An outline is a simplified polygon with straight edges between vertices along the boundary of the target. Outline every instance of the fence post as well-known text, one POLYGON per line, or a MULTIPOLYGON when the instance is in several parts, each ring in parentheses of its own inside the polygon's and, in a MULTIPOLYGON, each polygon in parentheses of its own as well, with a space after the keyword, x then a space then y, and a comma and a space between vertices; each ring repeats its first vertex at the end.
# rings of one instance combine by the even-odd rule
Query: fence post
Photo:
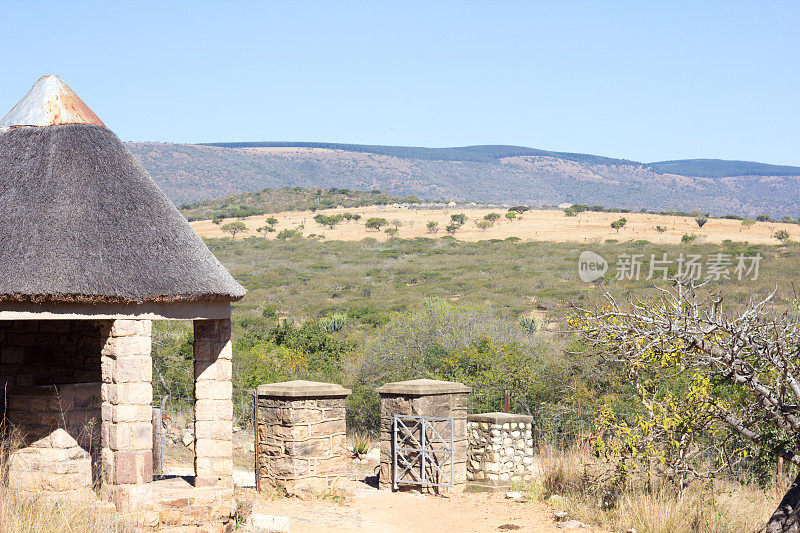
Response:
POLYGON ((163 474, 163 435, 162 430, 163 426, 162 417, 162 411, 160 407, 152 407, 152 437, 153 435, 152 451, 153 469, 159 474, 163 474))
POLYGON ((504 389, 503 410, 504 413, 509 413, 510 411, 510 390, 506 389, 505 391, 504 389))

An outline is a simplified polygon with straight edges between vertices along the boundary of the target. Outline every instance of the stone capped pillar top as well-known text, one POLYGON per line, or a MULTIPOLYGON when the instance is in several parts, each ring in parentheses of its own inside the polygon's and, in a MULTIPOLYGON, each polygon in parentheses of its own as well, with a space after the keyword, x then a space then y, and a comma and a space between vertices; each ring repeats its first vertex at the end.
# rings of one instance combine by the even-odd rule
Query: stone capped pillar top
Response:
POLYGON ((473 389, 463 384, 458 382, 424 379, 418 379, 416 380, 411 380, 384 384, 384 385, 375 390, 381 395, 398 395, 421 396, 449 394, 457 394, 470 393, 473 389))
POLYGON ((529 415, 514 414, 501 412, 491 412, 487 413, 471 414, 467 416, 467 420, 471 422, 485 422, 493 424, 513 423, 517 423, 521 422, 525 423, 529 423, 533 421, 533 417, 529 415))
POLYGON ((344 397, 350 394, 351 390, 345 388, 338 384, 308 381, 304 380, 295 380, 291 381, 260 385, 257 389, 258 397, 290 398, 312 398, 335 397, 344 397))

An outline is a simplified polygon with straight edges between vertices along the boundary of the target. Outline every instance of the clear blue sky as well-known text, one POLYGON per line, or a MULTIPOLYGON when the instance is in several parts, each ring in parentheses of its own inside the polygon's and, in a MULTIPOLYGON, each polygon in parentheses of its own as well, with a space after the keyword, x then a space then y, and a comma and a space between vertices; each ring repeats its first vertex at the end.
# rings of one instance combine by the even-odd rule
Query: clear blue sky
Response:
POLYGON ((553 150, 583 152, 645 161, 700 157, 725 158, 800 165, 800 2, 362 2, 48 2, 0 0, 0 115, 12 107, 38 77, 46 73, 59 74, 123 140, 194 142, 252 140, 320 141, 423 146, 455 146, 473 144, 514 144, 553 150))

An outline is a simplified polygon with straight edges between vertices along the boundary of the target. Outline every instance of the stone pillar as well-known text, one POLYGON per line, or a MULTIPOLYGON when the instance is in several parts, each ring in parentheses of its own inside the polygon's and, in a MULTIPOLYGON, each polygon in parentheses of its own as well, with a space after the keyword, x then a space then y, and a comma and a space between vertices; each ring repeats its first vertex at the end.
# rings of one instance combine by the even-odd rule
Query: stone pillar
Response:
MULTIPOLYGON (((385 384, 377 390, 381 397, 380 457, 379 487, 383 490, 393 490, 393 435, 394 415, 411 415, 446 418, 453 418, 453 453, 452 474, 450 464, 443 468, 447 478, 452 476, 455 486, 466 482, 466 462, 467 440, 466 430, 467 398, 472 389, 460 383, 424 379, 385 384)), ((446 441, 449 447, 450 433, 443 422, 434 422, 435 428, 446 441)), ((417 479, 421 472, 422 465, 418 464, 415 472, 408 474, 404 479, 417 479)), ((434 435, 429 431, 425 437, 429 443, 434 435)), ((419 485, 400 485, 404 487, 419 488, 419 485)), ((426 465, 427 473, 432 474, 430 465, 426 465)), ((422 489, 431 492, 436 492, 443 489, 432 488, 436 490, 422 489)), ((419 440, 421 433, 417 433, 415 437, 419 440)), ((437 454, 437 458, 443 458, 442 454, 437 454)), ((411 459, 415 454, 408 454, 411 459)))
POLYGON ((256 487, 259 492, 268 485, 283 487, 290 494, 299 492, 304 489, 319 491, 326 489, 339 478, 347 475, 347 464, 345 398, 351 391, 337 384, 302 381, 287 382, 262 385, 257 390, 256 463, 256 487))
POLYGON ((218 486, 233 489, 233 460, 232 431, 233 408, 232 395, 232 368, 231 323, 229 319, 194 320, 194 372, 195 376, 194 391, 195 471, 195 486, 218 486))
POLYGON ((467 416, 468 446, 467 479, 468 485, 491 490, 503 490, 509 488, 513 482, 533 480, 534 466, 533 416, 519 415, 497 412, 493 413, 475 414, 467 416))
POLYGON ((101 352, 102 399, 101 412, 101 451, 103 494, 119 508, 135 508, 143 501, 149 499, 146 484, 153 480, 151 406, 152 398, 151 321, 123 319, 110 321, 103 328, 104 343, 101 352))

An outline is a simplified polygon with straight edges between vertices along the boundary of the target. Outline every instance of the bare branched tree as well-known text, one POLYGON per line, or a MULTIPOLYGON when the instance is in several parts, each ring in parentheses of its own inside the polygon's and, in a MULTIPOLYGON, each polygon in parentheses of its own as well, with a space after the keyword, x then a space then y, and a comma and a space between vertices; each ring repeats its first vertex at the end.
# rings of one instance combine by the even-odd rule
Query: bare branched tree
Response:
MULTIPOLYGON (((688 371, 729 388, 735 397, 735 402, 706 396, 703 412, 712 413, 731 432, 799 466, 797 443, 800 436, 800 324, 795 313, 777 313, 771 308, 775 292, 760 300, 751 299, 740 311, 726 313, 721 296, 690 281, 674 280, 669 287, 659 287, 660 297, 653 301, 629 300, 621 304, 607 292, 605 305, 592 310, 581 310, 575 324, 585 343, 611 361, 623 363, 629 368, 659 367, 660 371, 673 369, 678 372, 688 371), (775 434, 789 434, 790 439, 774 439, 775 434)), ((800 475, 798 475, 765 528, 768 533, 800 531, 800 475)))

